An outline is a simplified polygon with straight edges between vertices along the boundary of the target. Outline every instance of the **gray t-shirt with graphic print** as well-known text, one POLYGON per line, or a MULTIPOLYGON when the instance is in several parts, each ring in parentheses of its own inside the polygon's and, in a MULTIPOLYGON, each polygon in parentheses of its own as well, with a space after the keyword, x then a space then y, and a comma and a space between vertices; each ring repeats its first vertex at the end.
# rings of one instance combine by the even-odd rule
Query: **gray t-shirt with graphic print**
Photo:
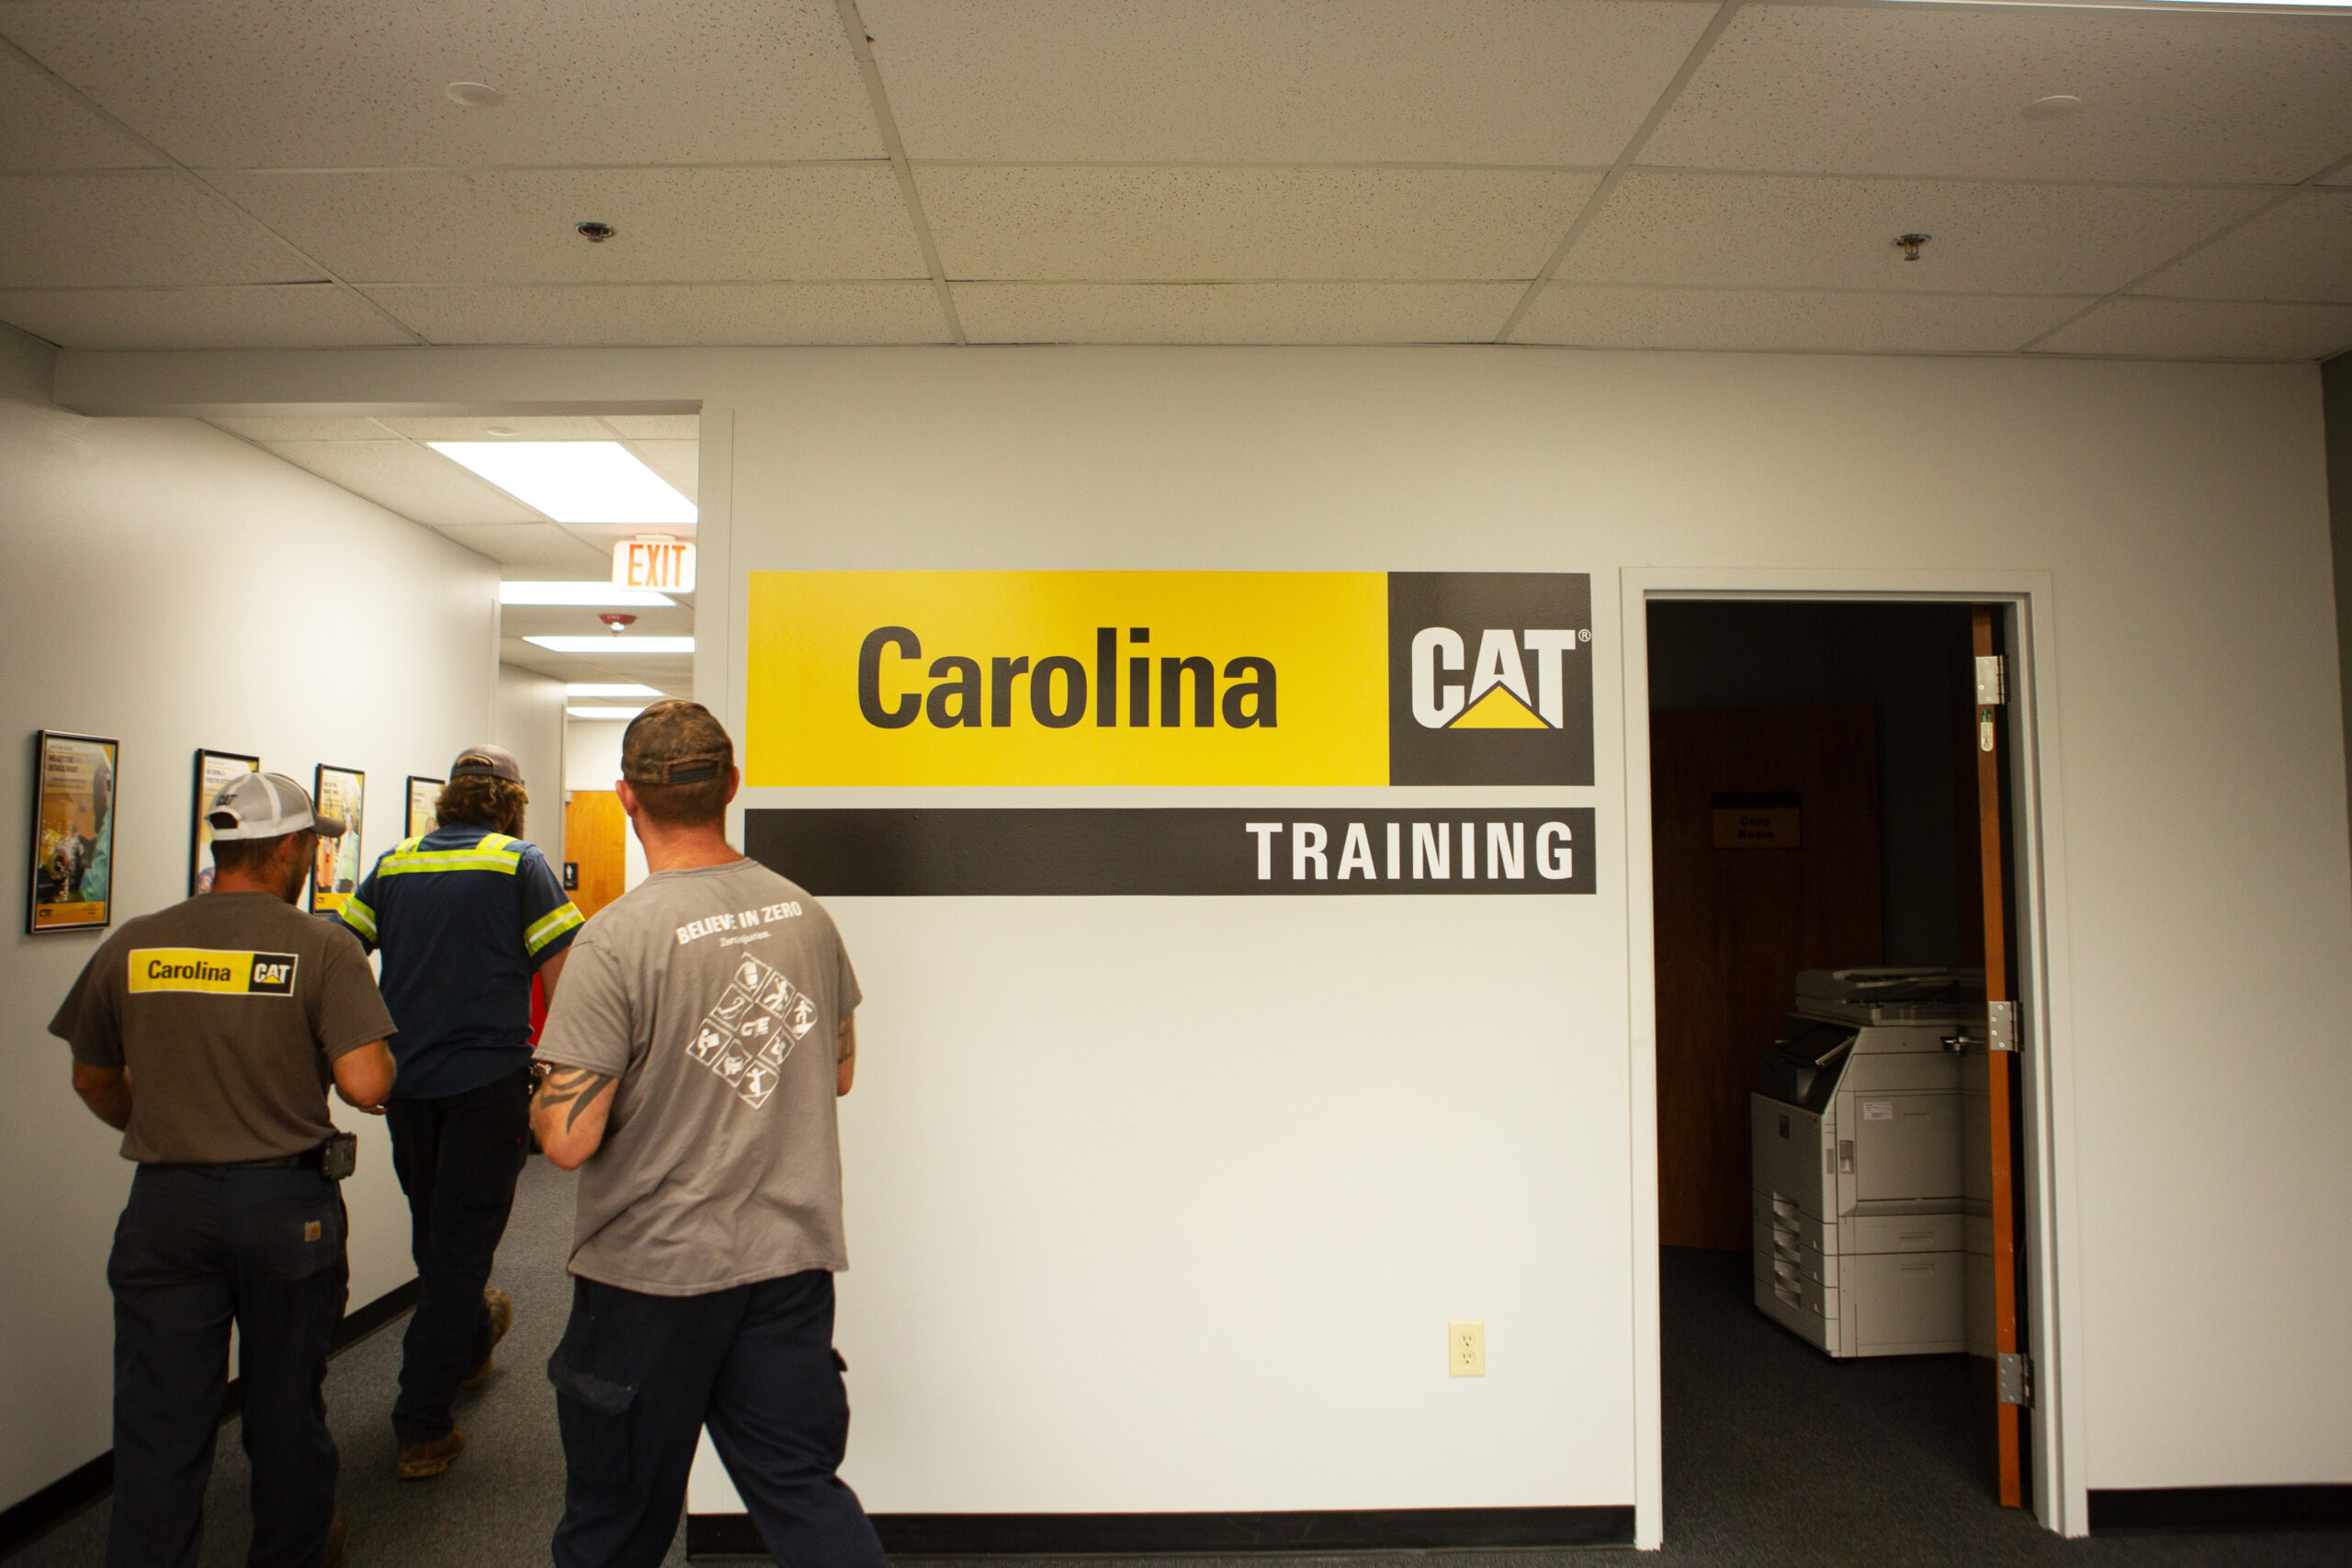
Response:
POLYGON ((832 919, 805 891, 754 861, 656 874, 588 920, 572 944, 537 1051, 541 1060, 618 1077, 604 1142, 581 1169, 571 1274, 656 1296, 693 1296, 814 1269, 846 1269, 835 1102, 837 1026, 862 997, 832 919))

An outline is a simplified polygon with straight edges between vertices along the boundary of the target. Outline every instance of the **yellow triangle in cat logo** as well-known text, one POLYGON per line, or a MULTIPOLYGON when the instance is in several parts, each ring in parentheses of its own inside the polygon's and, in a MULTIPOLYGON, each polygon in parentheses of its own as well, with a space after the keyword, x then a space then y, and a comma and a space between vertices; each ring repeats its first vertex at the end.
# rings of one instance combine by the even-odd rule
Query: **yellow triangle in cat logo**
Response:
POLYGON ((1541 729, 1549 728, 1543 719, 1504 686, 1498 684, 1446 728, 1453 729, 1541 729))

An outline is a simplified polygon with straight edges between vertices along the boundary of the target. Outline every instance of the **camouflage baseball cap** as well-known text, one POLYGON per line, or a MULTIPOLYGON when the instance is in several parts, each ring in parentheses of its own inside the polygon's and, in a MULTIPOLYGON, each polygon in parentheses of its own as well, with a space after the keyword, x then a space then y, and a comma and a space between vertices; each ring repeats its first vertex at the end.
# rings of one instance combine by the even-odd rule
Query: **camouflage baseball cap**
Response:
POLYGON ((702 705, 689 700, 669 699, 646 707, 628 727, 622 742, 621 776, 630 784, 653 784, 698 783, 723 776, 735 761, 731 739, 718 720, 702 705))

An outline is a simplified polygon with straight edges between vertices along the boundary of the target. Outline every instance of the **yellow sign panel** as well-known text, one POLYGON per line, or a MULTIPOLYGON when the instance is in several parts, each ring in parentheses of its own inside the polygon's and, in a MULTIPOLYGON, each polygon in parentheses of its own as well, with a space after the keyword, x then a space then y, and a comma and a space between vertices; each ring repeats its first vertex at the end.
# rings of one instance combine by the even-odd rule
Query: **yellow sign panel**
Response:
POLYGON ((1379 572, 762 572, 750 575, 745 778, 751 785, 1386 784, 1389 781, 1388 576, 1379 572))

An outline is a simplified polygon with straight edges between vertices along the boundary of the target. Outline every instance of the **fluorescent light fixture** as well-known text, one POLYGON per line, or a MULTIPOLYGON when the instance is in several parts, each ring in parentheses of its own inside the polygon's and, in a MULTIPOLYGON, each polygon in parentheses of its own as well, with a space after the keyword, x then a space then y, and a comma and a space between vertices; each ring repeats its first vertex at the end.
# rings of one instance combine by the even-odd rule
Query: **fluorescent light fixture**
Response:
POLYGON ((627 706, 580 705, 566 707, 567 716, 597 720, 627 720, 634 718, 644 710, 642 706, 627 706))
POLYGON ((665 694, 640 682, 572 682, 566 685, 566 697, 628 697, 655 699, 665 694))
POLYGON ((618 442, 430 442, 431 448, 560 523, 646 525, 692 525, 697 518, 695 506, 618 442))
POLYGON ((503 605, 573 606, 637 608, 672 606, 676 602, 664 594, 651 590, 625 588, 600 581, 507 581, 501 583, 500 603, 503 605))
POLYGON ((602 636, 527 636, 525 641, 551 652, 632 656, 654 654, 693 654, 696 640, 691 637, 647 637, 605 635, 602 636))

